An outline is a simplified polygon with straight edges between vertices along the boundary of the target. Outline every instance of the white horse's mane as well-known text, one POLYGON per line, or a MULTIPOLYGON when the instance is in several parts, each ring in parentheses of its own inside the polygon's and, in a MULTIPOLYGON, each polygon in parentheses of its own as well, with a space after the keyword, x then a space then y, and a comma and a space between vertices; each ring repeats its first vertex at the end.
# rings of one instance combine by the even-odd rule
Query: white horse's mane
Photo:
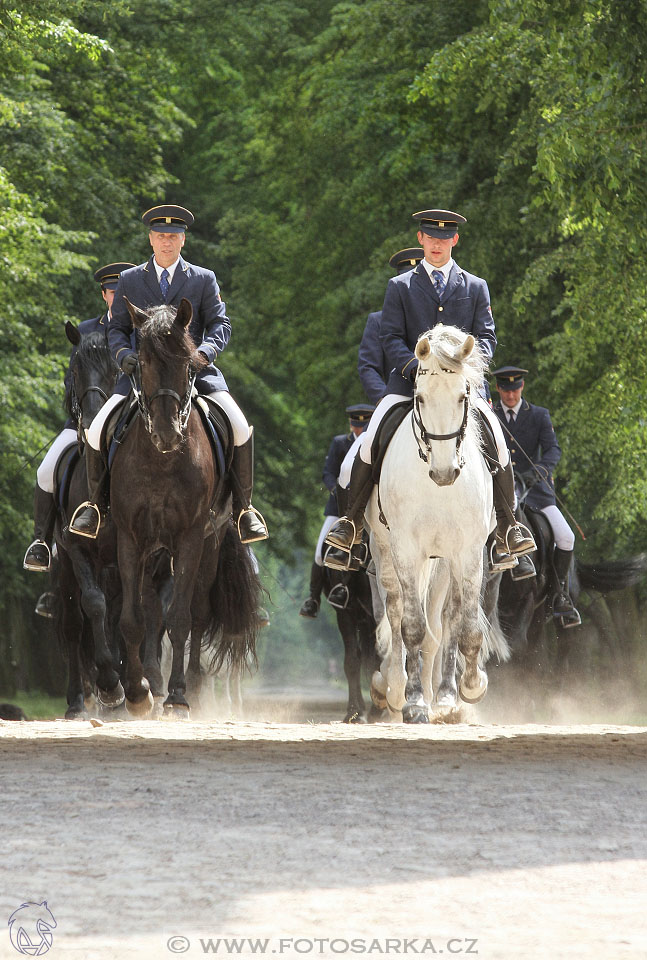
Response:
POLYGON ((477 341, 474 348, 466 359, 460 358, 460 351, 470 335, 456 327, 438 324, 419 336, 418 343, 422 340, 427 340, 430 348, 430 354, 420 364, 432 369, 436 373, 447 371, 464 375, 472 388, 476 391, 481 388, 487 367, 489 362, 477 341))

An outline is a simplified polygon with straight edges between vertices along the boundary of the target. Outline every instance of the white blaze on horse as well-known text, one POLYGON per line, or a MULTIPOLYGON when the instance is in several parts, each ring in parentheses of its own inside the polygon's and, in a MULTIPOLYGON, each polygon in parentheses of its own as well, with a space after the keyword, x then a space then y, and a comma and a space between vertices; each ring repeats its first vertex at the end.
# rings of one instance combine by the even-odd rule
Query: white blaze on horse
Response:
POLYGON ((455 706, 455 677, 456 647, 465 661, 459 685, 461 699, 476 704, 487 692, 487 677, 482 664, 494 647, 504 660, 508 651, 503 635, 491 635, 480 601, 483 576, 484 545, 494 525, 491 477, 481 452, 479 418, 474 408, 487 364, 473 337, 456 328, 439 324, 419 338, 415 352, 419 365, 416 378, 413 411, 399 426, 384 457, 379 484, 373 492, 365 515, 371 529, 371 549, 385 601, 387 623, 380 625, 382 668, 374 677, 374 695, 384 697, 393 713, 401 711, 405 722, 428 722, 430 706, 446 713, 455 706), (445 656, 445 672, 440 684, 438 651, 445 656), (435 676, 434 704, 428 702, 435 676))

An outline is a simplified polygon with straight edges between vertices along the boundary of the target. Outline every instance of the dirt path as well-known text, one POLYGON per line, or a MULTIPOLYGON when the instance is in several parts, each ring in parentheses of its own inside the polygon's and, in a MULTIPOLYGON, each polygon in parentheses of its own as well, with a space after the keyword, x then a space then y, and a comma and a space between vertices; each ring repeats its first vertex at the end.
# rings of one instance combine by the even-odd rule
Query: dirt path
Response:
POLYGON ((392 725, 353 728, 337 723, 215 722, 55 723, 0 723, 1 829, 0 958, 17 958, 5 923, 21 902, 46 900, 57 922, 50 957, 88 960, 220 956, 399 956, 477 956, 481 958, 615 960, 647 956, 647 762, 647 728, 600 726, 531 726, 459 725, 447 728, 392 725), (259 941, 252 947, 223 943, 225 937, 259 941))

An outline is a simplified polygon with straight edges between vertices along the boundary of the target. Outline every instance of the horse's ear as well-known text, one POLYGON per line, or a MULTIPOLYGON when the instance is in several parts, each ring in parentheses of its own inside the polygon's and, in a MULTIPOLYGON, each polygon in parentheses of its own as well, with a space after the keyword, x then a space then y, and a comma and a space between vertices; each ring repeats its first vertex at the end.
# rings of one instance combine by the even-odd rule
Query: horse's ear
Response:
POLYGON ((461 361, 465 361, 472 353, 476 342, 474 337, 472 335, 468 335, 463 344, 457 351, 456 358, 461 361))
POLYGON ((426 337, 421 337, 416 344, 415 353, 416 357, 421 361, 426 359, 429 355, 431 350, 429 339, 426 337))
POLYGON ((192 319, 193 313, 192 303, 187 298, 182 298, 181 302, 176 315, 175 321, 184 328, 188 327, 192 319))
POLYGON ((65 325, 65 329, 66 335, 69 341, 75 346, 79 344, 81 340, 81 335, 79 329, 72 322, 68 320, 65 325))
POLYGON ((130 302, 127 297, 123 296, 125 301, 134 327, 140 328, 148 319, 147 313, 130 302))

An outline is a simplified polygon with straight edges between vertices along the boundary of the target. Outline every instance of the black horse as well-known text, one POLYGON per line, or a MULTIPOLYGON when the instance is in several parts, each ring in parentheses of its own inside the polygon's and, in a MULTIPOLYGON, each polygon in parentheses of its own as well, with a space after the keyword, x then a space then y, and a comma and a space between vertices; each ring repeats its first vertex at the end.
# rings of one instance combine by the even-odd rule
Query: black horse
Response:
MULTIPOLYGON (((560 657, 565 656, 578 627, 565 627, 560 617, 553 616, 553 598, 558 589, 557 579, 552 560, 554 541, 552 529, 547 519, 540 511, 525 510, 525 521, 532 529, 538 549, 531 555, 536 569, 536 576, 520 581, 513 581, 510 570, 499 576, 498 609, 500 620, 511 647, 513 664, 523 662, 528 666, 532 666, 544 634, 545 627, 552 622, 555 629, 560 657)), ((569 588, 572 600, 576 606, 582 590, 594 590, 601 593, 628 588, 637 584, 647 574, 647 554, 641 554, 625 560, 583 563, 575 556, 569 575, 569 588)))
MULTIPOLYGON (((92 688, 96 689, 97 700, 110 709, 123 702, 124 693, 119 676, 119 642, 115 622, 110 620, 110 611, 114 611, 120 591, 118 572, 116 566, 116 542, 113 528, 107 523, 95 541, 76 536, 68 531, 67 522, 76 507, 87 498, 85 459, 72 448, 63 454, 57 467, 57 488, 59 503, 55 533, 59 560, 57 582, 59 592, 58 633, 68 660, 67 719, 86 717, 85 697, 92 688)), ((119 371, 110 354, 104 332, 83 334, 69 321, 66 325, 66 335, 75 348, 70 362, 71 388, 66 397, 68 414, 76 420, 80 447, 85 432, 114 387, 119 371)))
POLYGON ((140 647, 145 637, 147 620, 153 614, 142 601, 146 560, 162 548, 169 552, 173 567, 173 593, 165 620, 174 652, 164 711, 186 716, 188 711, 184 657, 188 635, 212 646, 216 661, 243 665, 249 656, 254 657, 257 628, 258 583, 249 553, 231 530, 231 491, 227 476, 219 472, 206 429, 192 399, 195 373, 207 363, 187 332, 193 314, 190 302, 183 299, 178 309, 163 304, 145 312, 128 303, 132 320, 140 335, 138 360, 142 387, 138 392, 139 413, 123 439, 114 460, 111 476, 111 509, 118 536, 118 556, 123 592, 120 626, 126 647, 125 693, 129 712, 142 715, 150 710, 153 700, 140 658, 140 647))
POLYGON ((348 700, 344 723, 376 722, 382 715, 383 709, 371 702, 368 714, 362 691, 362 675, 366 673, 369 684, 374 671, 379 669, 380 663, 375 644, 376 624, 374 614, 372 590, 369 576, 365 568, 352 572, 344 572, 324 567, 323 592, 327 598, 334 586, 342 584, 348 589, 347 602, 344 608, 335 607, 337 622, 344 644, 344 670, 348 685, 348 700))

